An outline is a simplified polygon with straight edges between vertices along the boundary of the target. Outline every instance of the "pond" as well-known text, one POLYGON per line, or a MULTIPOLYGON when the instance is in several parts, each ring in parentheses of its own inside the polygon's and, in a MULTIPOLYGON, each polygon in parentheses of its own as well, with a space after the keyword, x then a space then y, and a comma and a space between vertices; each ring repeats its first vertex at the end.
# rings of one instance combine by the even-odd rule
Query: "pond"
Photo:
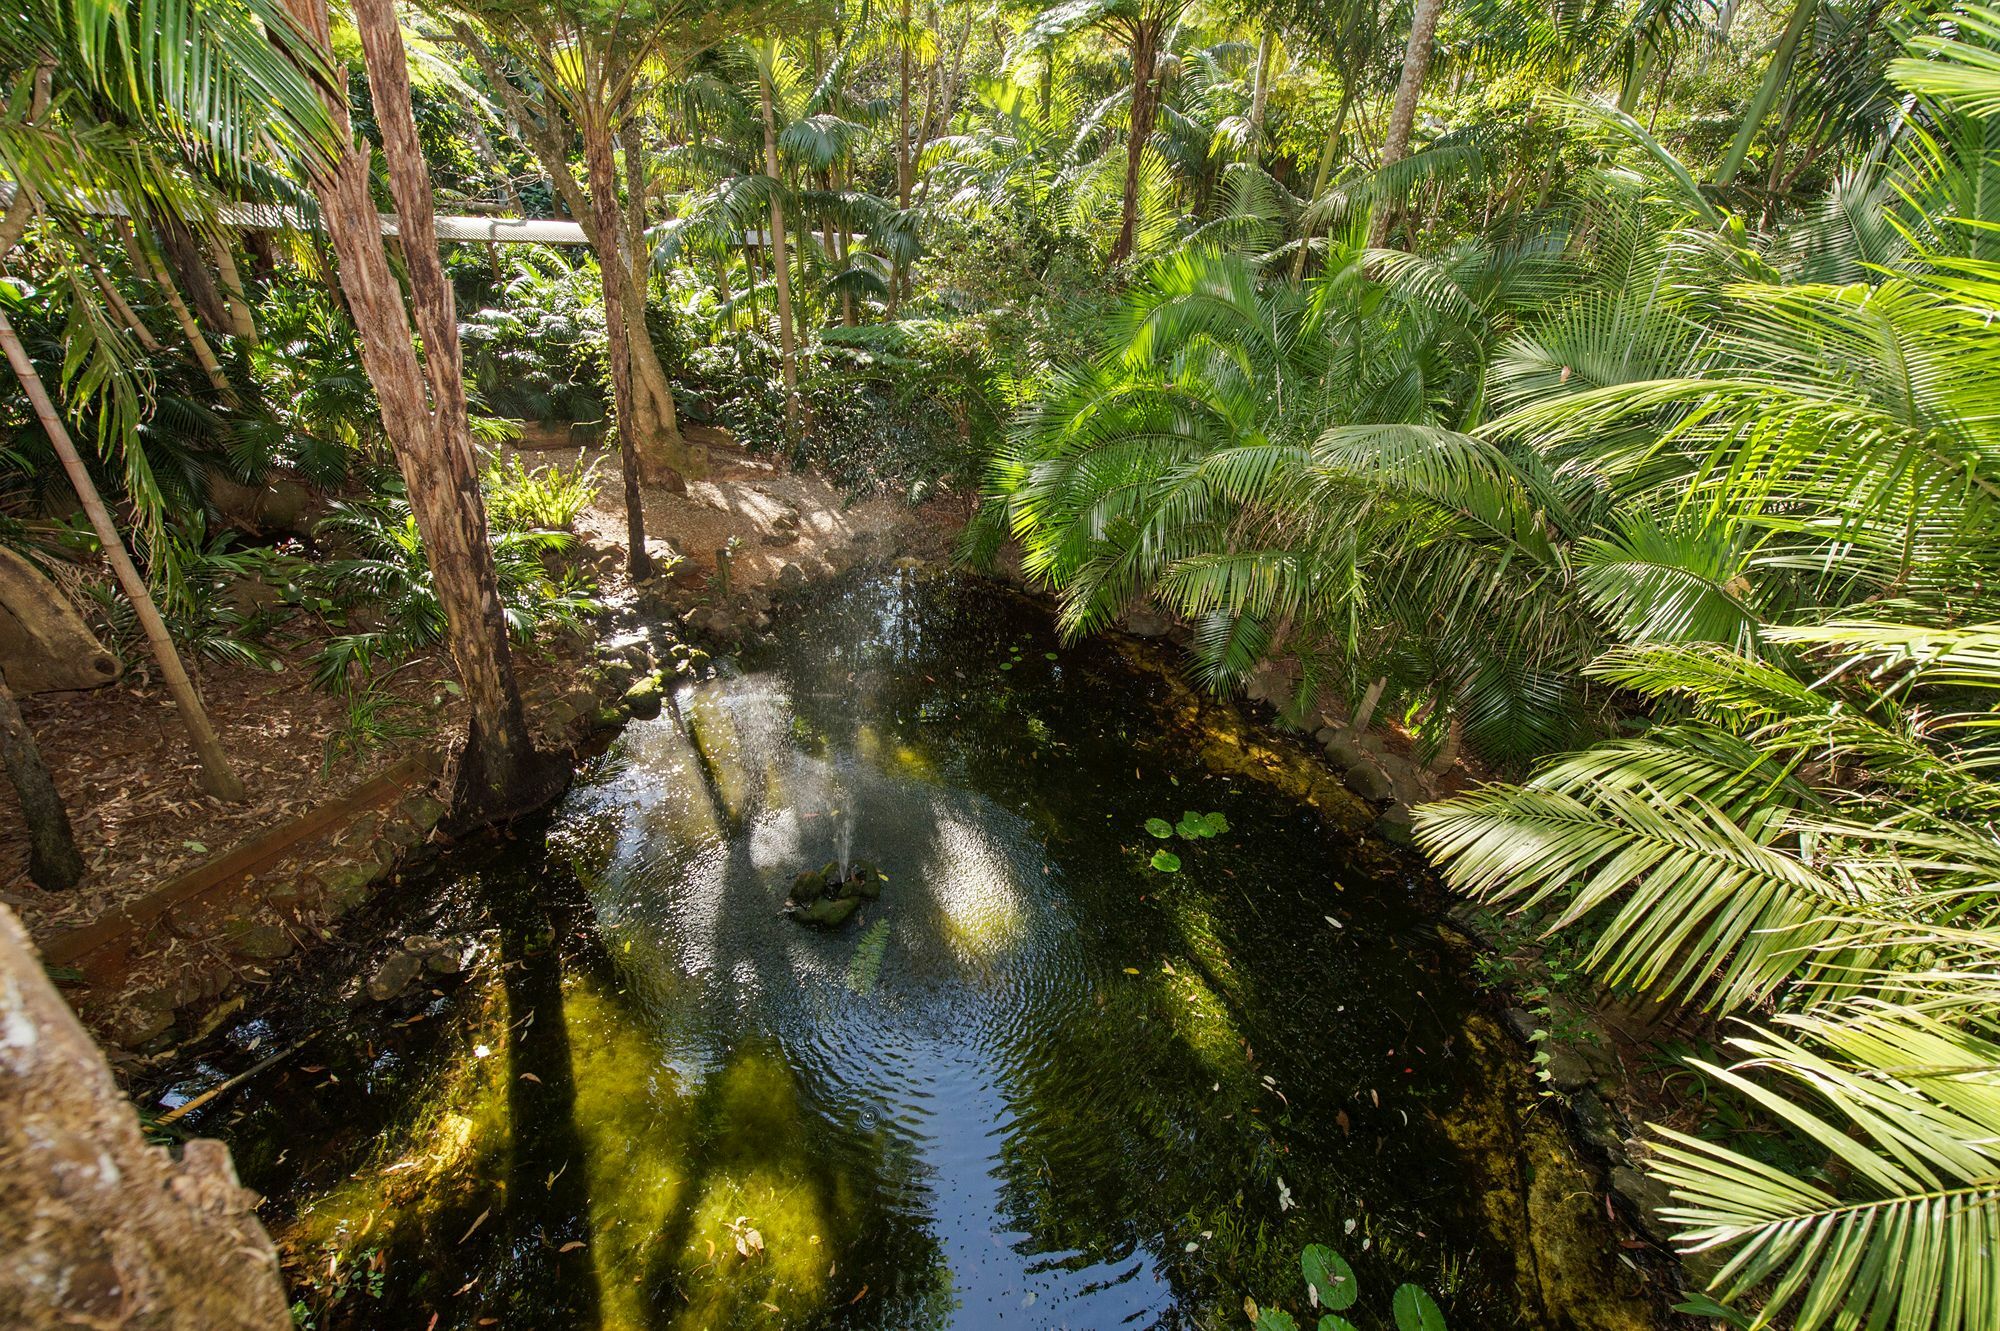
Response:
POLYGON ((1485 1011, 1416 865, 1333 830, 1308 807, 1242 775, 1212 769, 1173 709, 1174 686, 1100 642, 1062 646, 1042 608, 979 580, 898 570, 819 591, 736 669, 683 689, 658 720, 631 724, 543 821, 401 884, 381 930, 474 939, 476 962, 465 977, 429 977, 401 1004, 360 1005, 343 975, 305 976, 216 1046, 212 1067, 236 1066, 316 1025, 329 1033, 192 1122, 230 1140, 286 1254, 304 1322, 325 1328, 1242 1327, 1244 1295, 1304 1312, 1297 1254, 1316 1240, 1348 1256, 1364 1292, 1356 1324, 1386 1327, 1389 1291, 1406 1279, 1433 1291, 1454 1328, 1651 1326, 1600 1210, 1522 1064, 1485 1011), (813 930, 780 912, 799 871, 862 859, 878 867, 880 894, 840 930, 813 930))

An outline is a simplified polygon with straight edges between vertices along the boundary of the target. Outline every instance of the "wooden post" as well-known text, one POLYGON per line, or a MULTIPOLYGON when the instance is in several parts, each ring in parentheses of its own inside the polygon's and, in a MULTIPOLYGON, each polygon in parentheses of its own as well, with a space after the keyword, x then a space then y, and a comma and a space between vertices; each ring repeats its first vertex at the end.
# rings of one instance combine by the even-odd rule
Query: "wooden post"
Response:
POLYGON ((146 585, 131 560, 87 470, 9 319, 0 311, 0 344, 65 468, 121 587, 132 605, 201 761, 203 789, 223 800, 240 801, 246 797, 243 784, 234 773, 207 714, 190 681, 146 585))

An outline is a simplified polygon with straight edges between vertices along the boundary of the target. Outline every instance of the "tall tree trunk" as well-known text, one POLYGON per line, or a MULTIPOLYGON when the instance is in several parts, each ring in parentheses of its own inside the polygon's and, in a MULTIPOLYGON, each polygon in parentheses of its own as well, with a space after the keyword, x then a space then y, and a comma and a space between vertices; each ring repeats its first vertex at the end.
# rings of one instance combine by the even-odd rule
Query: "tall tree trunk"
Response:
POLYGON ((6 1179, 7 1201, 0 1209, 0 1307, 9 1326, 24 1328, 88 1327, 143 1331, 286 1331, 292 1324, 273 1246, 255 1213, 256 1196, 239 1186, 226 1145, 202 1138, 184 1143, 178 1162, 143 1137, 138 1120, 99 1050, 48 979, 17 916, 0 905, 0 1125, 0 1178, 6 1179))
POLYGON ((906 210, 910 207, 912 195, 910 92, 911 68, 909 45, 911 16, 909 0, 901 0, 899 43, 899 88, 896 159, 899 208, 906 210))
POLYGON ((60 891, 74 887, 84 868, 65 807, 2 672, 0 676, 0 755, 18 795, 30 841, 29 879, 45 890, 60 891))
POLYGON ((670 384, 645 327, 645 269, 643 208, 628 212, 612 211, 634 227, 620 240, 604 241, 592 196, 595 183, 579 184, 569 164, 570 129, 551 107, 539 113, 523 91, 512 83, 492 50, 465 21, 453 21, 453 35, 473 57, 545 174, 564 210, 581 226, 602 268, 622 274, 625 283, 621 340, 626 376, 641 399, 633 406, 640 476, 684 493, 686 478, 707 475, 707 450, 689 442, 680 432, 677 409, 670 384), (607 263, 606 256, 619 249, 630 257, 627 263, 607 263))
POLYGON ((1157 114, 1156 85, 1158 45, 1162 25, 1159 19, 1142 17, 1134 21, 1130 49, 1133 72, 1129 137, 1122 198, 1120 231, 1110 256, 1113 263, 1119 263, 1131 255, 1136 243, 1139 180, 1143 156, 1152 132, 1157 114))
POLYGON ((54 405, 9 320, 0 312, 0 345, 29 399, 82 504, 120 586, 130 602, 201 761, 203 788, 220 799, 240 802, 245 796, 244 787, 233 771, 145 584, 134 565, 54 405))
POLYGON ((677 408, 665 370, 660 361, 646 319, 651 261, 646 238, 646 199, 650 190, 642 134, 636 124, 623 133, 628 201, 622 219, 625 229, 622 246, 625 256, 627 341, 639 428, 639 451, 644 477, 680 494, 686 491, 686 477, 707 474, 706 450, 688 442, 680 429, 677 408))
POLYGON ((178 216, 169 212, 156 212, 151 215, 154 233, 159 239, 162 251, 199 319, 211 328, 221 330, 228 329, 228 318, 223 299, 196 238, 178 216))
POLYGON ((1249 133, 1249 160, 1254 163, 1260 162, 1263 143, 1263 131, 1269 87, 1270 68, 1273 52, 1273 33, 1270 25, 1266 23, 1260 36, 1256 59, 1251 101, 1248 115, 1249 133))
POLYGON ((609 128, 599 117, 587 117, 582 127, 590 210, 596 230, 601 283, 606 312, 607 356, 611 369, 615 417, 628 522, 628 574, 635 583, 651 577, 651 560, 645 548, 641 471, 634 406, 630 351, 630 327, 627 320, 627 284, 622 257, 609 128))
MULTIPOLYGON (((357 0, 354 8, 398 216, 410 288, 410 310, 387 260, 369 187, 368 157, 353 147, 343 88, 321 90, 346 151, 312 182, 338 259, 340 281, 355 319, 363 364, 375 390, 385 431, 396 455, 447 623, 448 639, 471 715, 454 801, 456 818, 467 824, 520 811, 545 797, 557 777, 532 747, 514 677, 470 436, 451 292, 439 263, 430 187, 411 112, 407 64, 392 0, 357 0), (426 354, 418 361, 411 314, 426 354)), ((325 0, 286 0, 303 29, 331 52, 325 0)))
POLYGON ((231 336, 253 344, 258 335, 253 312, 239 268, 235 260, 232 234, 225 231, 212 241, 211 245, 215 258, 231 336))
MULTIPOLYGON (((1355 82, 1344 73, 1342 91, 1334 122, 1330 129, 1317 167, 1313 186, 1307 200, 1308 209, 1324 191, 1344 141, 1346 124, 1355 96, 1355 82)), ((1295 285, 1303 280, 1309 249, 1310 233, 1302 226, 1290 278, 1295 285)))
MULTIPOLYGON (((1395 94, 1380 163, 1385 169, 1408 157, 1415 116, 1435 50, 1435 36, 1444 0, 1416 0, 1400 78, 1395 94)), ((1371 227, 1370 245, 1379 246, 1386 237, 1392 218, 1390 209, 1379 205, 1371 227)))
POLYGON ((149 353, 157 354, 164 349, 150 329, 132 308, 100 265, 93 261, 87 261, 92 278, 106 304, 126 327, 132 331, 142 347, 149 353))
POLYGON ((240 407, 240 399, 229 380, 214 351, 179 292, 174 278, 156 252, 142 242, 134 242, 144 253, 150 274, 176 321, 192 355, 221 400, 231 408, 240 407))
POLYGON ((1712 177, 1716 186, 1729 186, 1740 170, 1757 135, 1783 87, 1789 80, 1799 46, 1817 11, 1818 0, 1797 0, 1777 43, 1759 86, 1747 106, 1732 145, 1712 177))
POLYGON ((796 436, 799 428, 799 403, 797 365, 785 216, 777 151, 771 65, 776 61, 777 49, 775 41, 759 59, 759 76, 765 170, 773 185, 770 203, 770 238, 781 351, 781 371, 786 391, 786 418, 788 435, 796 436))

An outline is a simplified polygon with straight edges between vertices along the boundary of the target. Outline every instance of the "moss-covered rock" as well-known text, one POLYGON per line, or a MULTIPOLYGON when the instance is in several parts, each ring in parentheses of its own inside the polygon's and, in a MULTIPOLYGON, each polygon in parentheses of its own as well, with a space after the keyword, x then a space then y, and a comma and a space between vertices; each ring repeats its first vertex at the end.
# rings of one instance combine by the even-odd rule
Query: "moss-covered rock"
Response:
POLYGON ((644 676, 627 688, 621 697, 621 705, 626 714, 636 719, 649 720, 658 717, 663 709, 666 693, 666 675, 656 669, 644 676))

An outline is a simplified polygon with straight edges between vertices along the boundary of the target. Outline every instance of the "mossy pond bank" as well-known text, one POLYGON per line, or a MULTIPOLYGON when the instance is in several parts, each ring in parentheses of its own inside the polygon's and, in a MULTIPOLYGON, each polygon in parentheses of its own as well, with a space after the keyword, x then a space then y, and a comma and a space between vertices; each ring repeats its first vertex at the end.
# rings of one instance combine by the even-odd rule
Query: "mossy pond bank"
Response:
POLYGON ((1485 1013, 1411 866, 1344 840, 1309 809, 1246 779, 1213 772, 1165 717, 1172 690, 1101 644, 1060 646, 1042 609, 987 583, 903 569, 816 591, 739 670, 683 689, 658 719, 630 725, 547 817, 509 840, 469 848, 401 887, 379 921, 386 939, 426 935, 470 944, 462 974, 427 976, 386 1004, 356 999, 351 975, 302 976, 212 1051, 217 1071, 241 1066, 317 1027, 329 1033, 190 1122, 230 1141, 281 1242, 305 1320, 326 1328, 1175 1327, 1241 1325, 1243 1295, 1299 1308, 1298 1250, 1328 1242, 1352 1260, 1371 1311, 1404 1279, 1433 1290, 1455 1331, 1516 1327, 1605 1331, 1653 1326, 1619 1242, 1508 1042, 1485 1013), (847 858, 879 865, 882 892, 840 930, 817 931, 780 913, 796 874, 847 858))

